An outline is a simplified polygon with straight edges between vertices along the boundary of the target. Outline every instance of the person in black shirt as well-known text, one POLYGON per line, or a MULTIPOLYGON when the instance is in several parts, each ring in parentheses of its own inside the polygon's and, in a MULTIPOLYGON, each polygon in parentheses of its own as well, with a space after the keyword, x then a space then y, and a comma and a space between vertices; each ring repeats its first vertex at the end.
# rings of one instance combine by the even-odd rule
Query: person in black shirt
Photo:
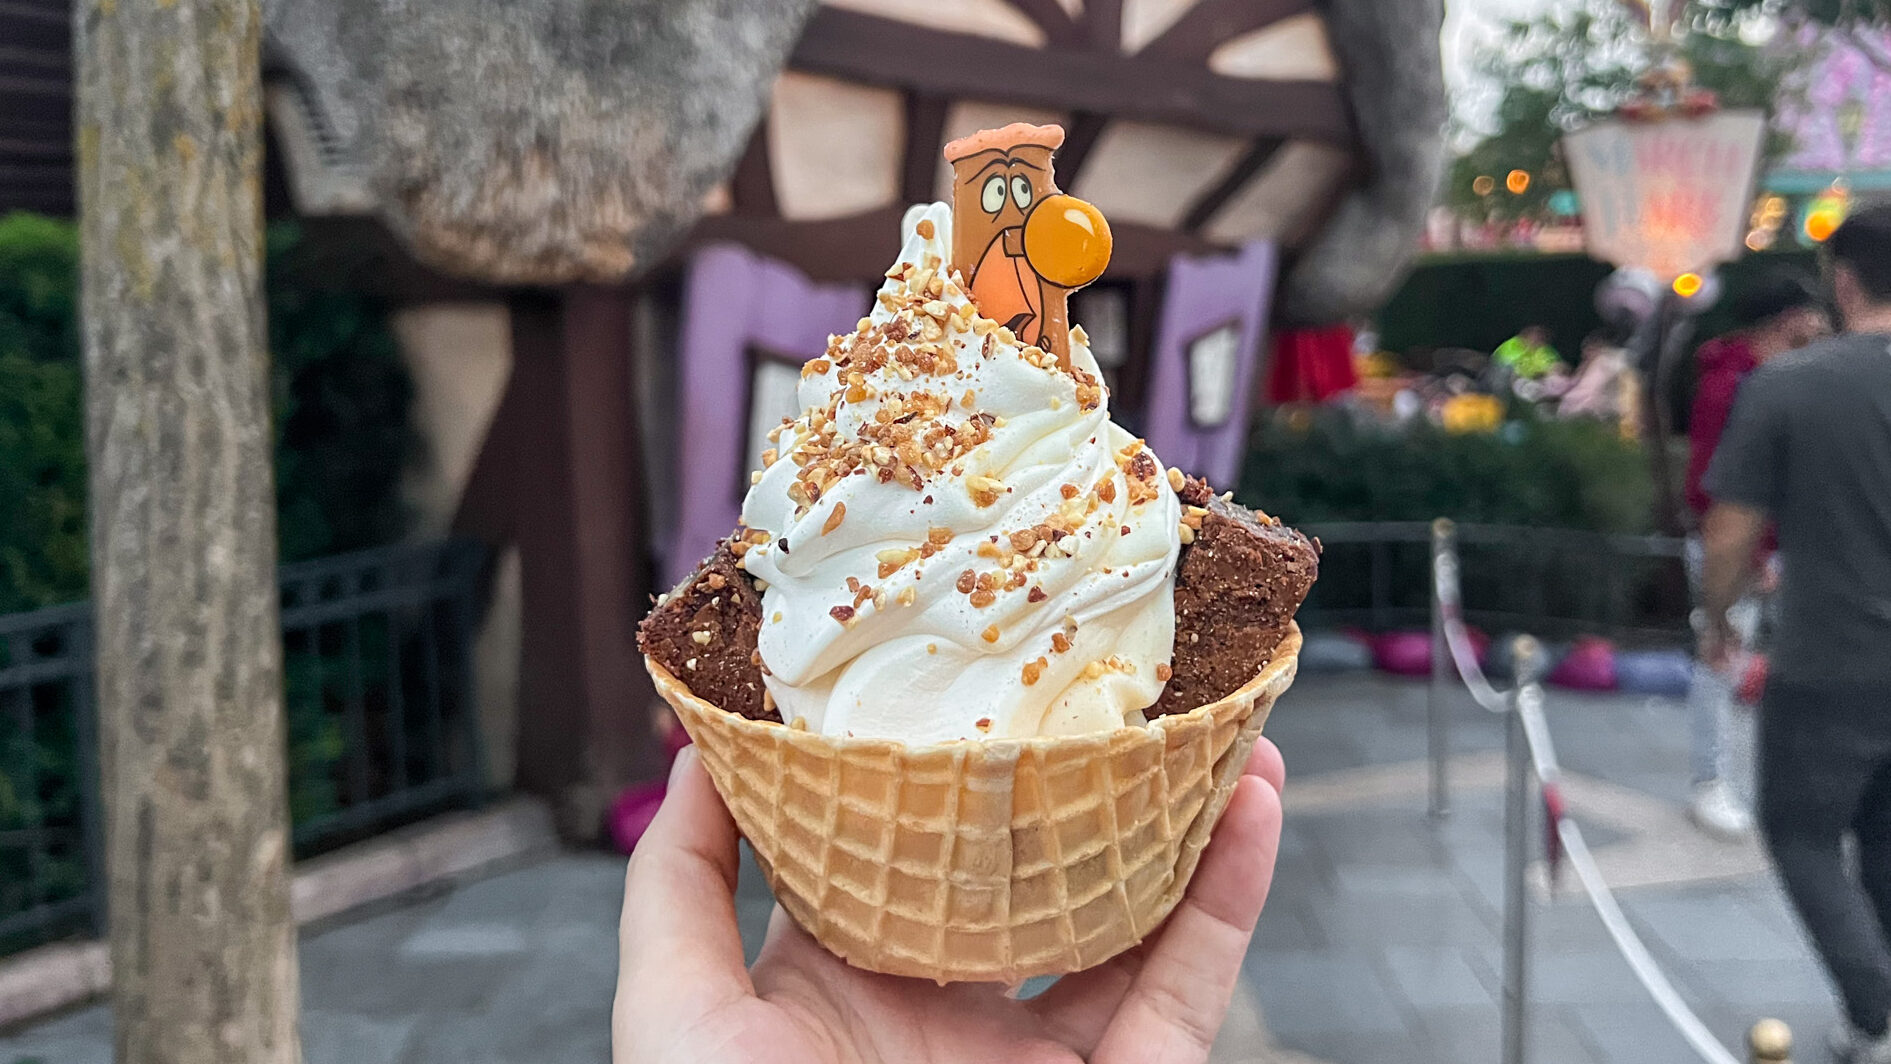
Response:
POLYGON ((1760 719, 1759 821, 1782 881, 1844 999, 1850 1025, 1833 1040, 1841 1058, 1868 1064, 1891 1064, 1891 948, 1886 937, 1891 925, 1891 205, 1854 213, 1825 245, 1825 264, 1843 333, 1767 362, 1741 384, 1729 422, 1703 483, 1714 502, 1704 521, 1707 652, 1723 658, 1733 643, 1726 615, 1752 577, 1754 554, 1768 520, 1775 522, 1783 566, 1776 645, 1760 719), (1860 868, 1854 877, 1843 856, 1842 838, 1855 836, 1860 868))

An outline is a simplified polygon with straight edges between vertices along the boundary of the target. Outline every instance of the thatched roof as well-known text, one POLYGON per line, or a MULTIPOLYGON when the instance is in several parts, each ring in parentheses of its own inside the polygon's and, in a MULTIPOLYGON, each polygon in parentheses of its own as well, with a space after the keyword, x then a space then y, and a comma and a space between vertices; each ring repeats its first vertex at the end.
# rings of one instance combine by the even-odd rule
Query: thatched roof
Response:
POLYGON ((620 280, 655 257, 696 217, 700 202, 738 157, 813 0, 425 0, 270 0, 265 5, 268 65, 296 91, 273 98, 271 110, 289 154, 319 155, 321 166, 292 168, 323 175, 335 207, 374 210, 404 237, 417 257, 447 272, 510 285, 620 280))
MULTIPOLYGON (((1072 126, 1060 171, 1121 221, 1148 229, 1155 254, 1269 238, 1301 251, 1285 292, 1287 317, 1321 322, 1374 310, 1397 284, 1416 245, 1441 167, 1444 98, 1438 51, 1410 43, 1437 39, 1443 0, 1136 0, 1071 9, 1049 0, 618 0, 265 0, 273 128, 304 212, 379 214, 424 262, 446 272, 508 285, 621 280, 657 260, 704 211, 719 212, 697 236, 833 217, 865 234, 911 199, 933 196, 938 144, 974 115, 1013 114, 1072 126)), ((787 228, 787 247, 813 248, 802 229, 787 228)))

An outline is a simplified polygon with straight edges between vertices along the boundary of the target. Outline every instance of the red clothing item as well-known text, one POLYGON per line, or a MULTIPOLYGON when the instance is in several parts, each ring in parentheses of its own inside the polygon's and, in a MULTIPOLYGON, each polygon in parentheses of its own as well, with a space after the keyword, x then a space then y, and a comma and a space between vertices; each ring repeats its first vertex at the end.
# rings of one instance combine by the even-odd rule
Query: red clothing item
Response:
POLYGON ((1304 401, 1323 402, 1334 395, 1352 388, 1358 383, 1352 352, 1354 333, 1344 324, 1312 329, 1281 329, 1275 335, 1273 360, 1269 375, 1266 398, 1273 403, 1304 401))
POLYGON ((1714 501, 1702 488, 1702 480, 1730 416, 1740 382, 1759 365, 1745 336, 1735 333, 1706 342, 1697 349, 1698 382, 1689 425, 1690 454, 1685 483, 1685 501, 1697 517, 1703 516, 1714 501))

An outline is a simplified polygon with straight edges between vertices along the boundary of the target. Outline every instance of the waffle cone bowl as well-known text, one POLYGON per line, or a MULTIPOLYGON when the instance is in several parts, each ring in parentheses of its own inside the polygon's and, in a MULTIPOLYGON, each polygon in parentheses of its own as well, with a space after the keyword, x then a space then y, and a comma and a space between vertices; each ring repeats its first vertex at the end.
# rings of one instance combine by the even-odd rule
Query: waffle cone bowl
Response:
POLYGON ((828 950, 861 969, 940 982, 1020 980, 1092 967, 1141 942, 1180 901, 1274 703, 1294 679, 1301 639, 1297 626, 1290 628, 1270 664, 1234 694, 1191 711, 1096 735, 956 742, 912 747, 894 741, 827 736, 738 716, 701 700, 661 664, 645 659, 659 692, 674 707, 781 905, 828 950))

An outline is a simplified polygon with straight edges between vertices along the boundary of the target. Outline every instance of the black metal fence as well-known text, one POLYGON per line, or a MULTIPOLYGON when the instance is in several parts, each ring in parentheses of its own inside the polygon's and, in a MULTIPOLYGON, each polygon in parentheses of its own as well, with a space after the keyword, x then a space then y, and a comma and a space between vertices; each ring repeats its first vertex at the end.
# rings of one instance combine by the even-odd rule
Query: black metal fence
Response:
MULTIPOLYGON (((477 802, 485 789, 472 665, 477 585, 485 554, 475 543, 456 541, 388 547, 286 566, 280 571, 290 803, 298 853, 318 851, 442 809, 477 802)), ((104 905, 89 603, 78 603, 0 618, 0 954, 73 932, 103 928, 104 905)))
MULTIPOLYGON (((1457 524, 1466 621, 1491 632, 1528 631, 1552 639, 1593 633, 1636 644, 1683 642, 1690 639, 1683 539, 1511 526, 1457 524)), ((1303 625, 1360 626, 1375 631, 1429 626, 1431 525, 1425 521, 1303 525, 1303 531, 1320 539, 1324 548, 1320 578, 1302 611, 1303 625)))

